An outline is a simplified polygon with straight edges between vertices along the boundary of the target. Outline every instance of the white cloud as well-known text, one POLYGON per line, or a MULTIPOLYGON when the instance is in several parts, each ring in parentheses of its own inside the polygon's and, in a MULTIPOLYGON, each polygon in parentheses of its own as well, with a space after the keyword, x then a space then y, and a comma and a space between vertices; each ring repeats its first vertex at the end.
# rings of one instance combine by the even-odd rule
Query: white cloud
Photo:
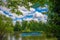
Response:
POLYGON ((24 6, 20 7, 20 5, 18 9, 21 13, 22 12, 23 15, 27 15, 29 12, 24 6))
POLYGON ((18 15, 14 13, 11 14, 15 17, 18 17, 18 15))
POLYGON ((34 12, 36 10, 34 8, 30 8, 30 12, 34 12))
POLYGON ((0 14, 4 14, 3 11, 0 11, 0 14))
POLYGON ((39 12, 36 11, 35 13, 35 17, 37 17, 38 19, 38 17, 42 18, 43 16, 43 14, 39 12))
MULTIPOLYGON (((9 15, 12 15, 12 16, 10 16, 14 20, 14 23, 15 21, 22 21, 22 19, 19 18, 23 18, 23 20, 26 20, 26 21, 31 21, 31 20, 34 20, 34 21, 40 21, 37 19, 40 18, 42 22, 46 22, 47 21, 47 15, 45 15, 39 12, 36 11, 36 12, 34 8, 30 8, 30 11, 28 10, 23 6, 22 7, 18 6, 19 8, 17 9, 23 13, 23 15, 19 15, 19 16, 16 14, 15 13, 11 13, 5 9, 9 13, 9 15), (33 17, 29 18, 29 17, 26 17, 27 15, 33 15, 33 17), (16 18, 18 18, 17 20, 16 18), (15 18, 16 20, 14 20, 15 18)), ((9 16, 1 11, 0 11, 2 14, 5 14, 8 17, 9 16)), ((42 9, 45 9, 45 7, 42 8, 42 9)), ((3 7, 2 10, 4 10, 3 7)), ((41 7, 40 7, 41 8, 41 7)))

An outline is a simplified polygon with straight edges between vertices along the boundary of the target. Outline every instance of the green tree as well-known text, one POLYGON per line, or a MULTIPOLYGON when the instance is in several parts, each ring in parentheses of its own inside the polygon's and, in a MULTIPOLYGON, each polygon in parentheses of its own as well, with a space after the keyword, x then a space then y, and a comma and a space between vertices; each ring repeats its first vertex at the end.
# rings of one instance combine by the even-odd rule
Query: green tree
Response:
POLYGON ((15 28, 14 26, 14 31, 21 31, 21 25, 19 21, 16 21, 15 28))
POLYGON ((32 21, 29 22, 29 24, 28 28, 29 28, 31 32, 38 31, 38 22, 32 20, 32 21))
POLYGON ((59 12, 60 8, 60 4, 59 6, 60 1, 59 3, 60 0, 54 0, 52 2, 54 1, 54 5, 56 6, 52 7, 55 9, 53 9, 55 14, 53 17, 54 21, 53 19, 52 21, 54 25, 52 29, 53 29, 52 32, 54 35, 55 36, 56 36, 58 40, 60 40, 60 15, 59 17, 60 10, 59 12))
POLYGON ((52 34, 52 36, 56 37, 58 40, 60 40, 60 24, 59 24, 60 23, 59 10, 58 6, 60 6, 60 5, 57 5, 57 4, 59 4, 59 0, 50 0, 50 3, 48 3, 49 4, 49 12, 48 12, 48 22, 46 23, 46 26, 45 25, 43 29, 44 29, 44 31, 46 34, 49 34, 49 35, 52 34), (57 6, 56 5, 57 5, 57 6), (44 28, 45 28, 45 29, 44 28))
POLYGON ((13 28, 12 19, 0 14, 0 40, 4 40, 4 35, 8 34, 9 33, 13 33, 13 28))
POLYGON ((14 27, 14 35, 16 39, 17 40, 19 39, 20 35, 20 34, 22 31, 22 27, 19 21, 16 21, 16 23, 14 27))
POLYGON ((27 28, 28 22, 27 21, 23 21, 22 24, 22 32, 27 32, 27 28))

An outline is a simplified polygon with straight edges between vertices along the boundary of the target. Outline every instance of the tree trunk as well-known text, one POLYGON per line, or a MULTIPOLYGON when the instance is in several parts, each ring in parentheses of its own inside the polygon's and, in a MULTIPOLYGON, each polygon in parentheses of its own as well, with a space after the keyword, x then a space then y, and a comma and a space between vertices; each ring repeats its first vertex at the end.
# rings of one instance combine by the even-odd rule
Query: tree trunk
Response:
POLYGON ((3 40, 3 36, 0 35, 0 40, 3 40))
POLYGON ((7 39, 6 35, 3 34, 2 36, 0 33, 0 40, 7 40, 6 37, 7 39))

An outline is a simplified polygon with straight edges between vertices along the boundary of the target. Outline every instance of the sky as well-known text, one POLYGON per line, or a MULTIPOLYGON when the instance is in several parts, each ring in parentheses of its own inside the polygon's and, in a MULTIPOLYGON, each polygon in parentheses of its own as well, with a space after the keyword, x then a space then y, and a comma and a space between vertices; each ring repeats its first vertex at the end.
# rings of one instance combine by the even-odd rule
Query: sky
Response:
POLYGON ((19 21, 22 22, 22 20, 29 21, 33 20, 38 21, 47 22, 48 15, 46 14, 42 14, 48 12, 48 8, 46 4, 44 7, 32 8, 30 8, 30 11, 28 10, 23 6, 19 7, 21 6, 18 6, 18 10, 21 12, 22 12, 23 15, 18 15, 20 16, 16 15, 18 14, 12 13, 8 10, 11 10, 4 7, 0 6, 0 13, 7 16, 7 17, 11 17, 13 20, 13 22, 19 21))

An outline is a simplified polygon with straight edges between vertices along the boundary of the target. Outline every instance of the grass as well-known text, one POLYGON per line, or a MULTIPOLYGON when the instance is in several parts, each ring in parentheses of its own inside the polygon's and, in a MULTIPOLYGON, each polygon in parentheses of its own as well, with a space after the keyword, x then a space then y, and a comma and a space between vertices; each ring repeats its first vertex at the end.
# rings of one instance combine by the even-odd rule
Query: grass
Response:
POLYGON ((48 38, 44 37, 46 38, 42 37, 23 37, 22 40, 58 40, 55 38, 48 38))

